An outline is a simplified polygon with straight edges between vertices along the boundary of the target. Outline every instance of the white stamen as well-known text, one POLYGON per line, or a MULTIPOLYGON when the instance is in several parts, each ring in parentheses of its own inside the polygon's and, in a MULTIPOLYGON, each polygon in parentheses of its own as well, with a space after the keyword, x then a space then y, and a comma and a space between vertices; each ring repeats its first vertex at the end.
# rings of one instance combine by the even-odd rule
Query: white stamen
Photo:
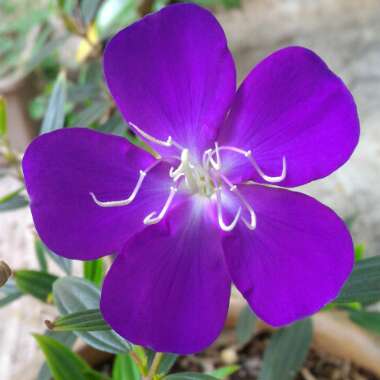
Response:
POLYGON ((100 201, 93 192, 89 193, 93 200, 98 206, 103 207, 115 207, 124 206, 130 204, 136 197, 147 174, 154 168, 163 160, 159 158, 159 160, 154 161, 151 165, 144 170, 140 170, 139 173, 139 177, 134 189, 128 198, 123 200, 111 201, 100 201))
POLYGON ((248 211, 250 215, 250 221, 247 221, 245 217, 241 216, 244 223, 250 230, 254 230, 256 227, 257 222, 256 221, 256 215, 253 209, 250 204, 249 204, 245 198, 238 189, 236 185, 232 184, 228 179, 228 178, 223 175, 221 175, 222 180, 229 186, 231 192, 233 192, 240 200, 241 201, 248 211))
POLYGON ((219 187, 216 191, 217 202, 217 206, 218 222, 220 227, 223 231, 228 232, 232 231, 235 227, 240 217, 242 210, 240 206, 232 222, 228 225, 226 225, 223 219, 222 211, 221 190, 219 187))
POLYGON ((158 213, 154 212, 153 212, 148 215, 144 218, 144 224, 148 225, 155 224, 159 222, 163 219, 169 208, 173 200, 175 195, 178 190, 176 187, 172 187, 171 186, 169 195, 160 213, 156 216, 154 216, 158 213))
POLYGON ((128 123, 132 128, 136 130, 136 132, 149 141, 161 146, 168 147, 174 146, 179 149, 181 150, 185 149, 182 146, 174 141, 171 136, 168 136, 168 137, 166 141, 158 139, 144 131, 137 126, 133 123, 129 121, 128 123))
POLYGON ((269 176, 264 173, 254 158, 253 158, 251 150, 246 151, 232 146, 222 146, 211 152, 213 154, 223 150, 228 151, 234 152, 242 155, 247 158, 258 173, 264 180, 270 183, 276 183, 280 182, 285 179, 287 172, 286 158, 283 155, 282 160, 282 171, 280 176, 269 176))
POLYGON ((206 164, 207 166, 210 162, 211 164, 215 170, 220 170, 221 168, 221 161, 219 151, 219 147, 217 142, 215 142, 215 149, 210 151, 209 150, 208 157, 206 164), (214 160, 212 156, 215 152, 216 156, 216 161, 214 160))
POLYGON ((130 204, 135 198, 138 193, 140 188, 147 173, 145 171, 141 170, 140 170, 139 174, 139 178, 136 184, 134 189, 129 197, 123 200, 113 201, 100 201, 93 192, 90 192, 90 194, 95 203, 99 206, 104 207, 113 207, 124 206, 130 204))

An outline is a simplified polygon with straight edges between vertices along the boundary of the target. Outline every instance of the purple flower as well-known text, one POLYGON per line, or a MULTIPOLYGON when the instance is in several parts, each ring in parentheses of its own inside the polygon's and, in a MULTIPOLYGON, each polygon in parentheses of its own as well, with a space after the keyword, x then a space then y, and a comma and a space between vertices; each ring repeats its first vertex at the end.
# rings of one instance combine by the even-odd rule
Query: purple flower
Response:
POLYGON ((200 351, 213 342, 222 329, 227 312, 232 282, 238 288, 258 316, 273 326, 285 325, 314 313, 337 296, 353 266, 353 247, 350 235, 341 219, 330 209, 308 196, 274 186, 295 187, 329 175, 349 158, 358 141, 359 123, 354 100, 344 84, 314 52, 300 47, 288 47, 274 53, 253 68, 236 93, 235 66, 222 29, 211 13, 195 5, 184 4, 170 6, 122 30, 109 43, 104 54, 104 70, 107 83, 119 109, 134 130, 159 153, 156 157, 130 144, 126 139, 81 128, 63 129, 40 136, 28 148, 23 161, 23 168, 36 228, 46 245, 58 254, 71 259, 91 260, 111 253, 119 253, 103 283, 101 307, 104 317, 117 332, 130 341, 159 351, 185 354, 200 351))

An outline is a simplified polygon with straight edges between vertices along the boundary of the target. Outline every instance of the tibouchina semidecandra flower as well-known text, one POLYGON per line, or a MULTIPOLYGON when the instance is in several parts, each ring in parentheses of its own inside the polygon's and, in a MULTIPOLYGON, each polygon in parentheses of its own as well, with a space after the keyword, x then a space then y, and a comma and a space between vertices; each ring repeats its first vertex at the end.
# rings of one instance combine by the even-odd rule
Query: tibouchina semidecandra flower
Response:
POLYGON ((109 135, 82 128, 62 129, 37 137, 28 148, 23 159, 23 169, 37 231, 47 246, 59 255, 72 259, 91 260, 112 253, 118 253, 102 287, 101 311, 112 328, 131 342, 159 351, 186 354, 202 350, 214 341, 222 329, 228 309, 231 285, 235 285, 261 319, 274 326, 281 326, 313 314, 338 295, 353 266, 353 243, 346 226, 332 210, 306 195, 279 187, 295 187, 329 175, 349 158, 358 141, 359 123, 354 100, 344 84, 314 52, 300 47, 284 48, 267 57, 252 70, 236 92, 235 66, 222 29, 211 13, 195 5, 184 4, 170 6, 137 22, 121 31, 108 43, 104 56, 104 73, 110 91, 122 115, 136 133, 159 153, 155 157, 118 136, 109 135))

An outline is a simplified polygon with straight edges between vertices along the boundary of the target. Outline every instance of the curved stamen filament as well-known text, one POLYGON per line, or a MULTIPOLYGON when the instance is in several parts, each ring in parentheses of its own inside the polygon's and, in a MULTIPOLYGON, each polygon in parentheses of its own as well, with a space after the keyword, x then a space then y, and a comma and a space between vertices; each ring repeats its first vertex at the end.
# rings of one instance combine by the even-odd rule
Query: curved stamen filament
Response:
POLYGON ((98 206, 103 207, 116 207, 125 206, 131 203, 136 197, 138 193, 147 174, 163 160, 158 160, 154 162, 149 166, 149 167, 144 170, 140 170, 139 173, 139 177, 137 182, 132 192, 128 198, 122 200, 112 201, 100 201, 93 192, 89 193, 93 200, 98 206))
POLYGON ((257 162, 252 155, 251 149, 247 151, 231 146, 221 146, 212 151, 211 155, 215 153, 218 155, 220 151, 224 150, 225 151, 229 151, 237 153, 242 155, 247 158, 252 165, 260 176, 261 178, 270 183, 277 183, 282 181, 285 179, 287 172, 286 158, 283 155, 282 160, 282 170, 281 175, 277 176, 270 176, 266 175, 260 167, 257 162))
POLYGON ((240 217, 242 210, 240 206, 233 220, 229 225, 225 224, 223 217, 222 208, 221 192, 221 188, 220 187, 216 189, 217 204, 217 208, 218 222, 220 227, 223 231, 228 232, 232 231, 235 227, 240 217))
POLYGON ((144 218, 144 224, 148 225, 155 224, 159 222, 163 219, 169 208, 171 204, 178 189, 177 187, 172 187, 171 186, 169 195, 162 209, 158 215, 157 214, 156 212, 153 212, 148 215, 144 218))
POLYGON ((244 223, 250 230, 254 230, 256 227, 257 222, 256 221, 256 215, 252 207, 238 189, 237 186, 231 183, 228 178, 223 175, 221 175, 222 180, 229 186, 230 191, 234 193, 236 195, 246 208, 250 215, 250 221, 247 221, 245 217, 241 217, 244 223))
POLYGON ((144 131, 137 126, 133 123, 132 122, 128 122, 128 123, 132 128, 136 130, 136 132, 149 141, 162 146, 167 147, 171 147, 173 146, 181 150, 185 149, 179 144, 174 141, 171 136, 168 136, 167 140, 166 141, 158 139, 144 131))

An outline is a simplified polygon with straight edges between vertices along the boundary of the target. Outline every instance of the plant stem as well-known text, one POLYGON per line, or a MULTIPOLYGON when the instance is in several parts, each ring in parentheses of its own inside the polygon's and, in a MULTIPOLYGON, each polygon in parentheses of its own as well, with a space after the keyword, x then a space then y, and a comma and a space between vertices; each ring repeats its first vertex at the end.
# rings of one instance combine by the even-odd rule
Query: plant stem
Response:
POLYGON ((130 355, 132 359, 135 363, 139 369, 140 373, 143 374, 144 374, 145 370, 144 365, 138 355, 133 351, 132 352, 131 350, 130 355))
POLYGON ((153 380, 159 368, 161 361, 163 357, 163 353, 156 353, 154 357, 153 361, 148 373, 146 380, 153 380))

